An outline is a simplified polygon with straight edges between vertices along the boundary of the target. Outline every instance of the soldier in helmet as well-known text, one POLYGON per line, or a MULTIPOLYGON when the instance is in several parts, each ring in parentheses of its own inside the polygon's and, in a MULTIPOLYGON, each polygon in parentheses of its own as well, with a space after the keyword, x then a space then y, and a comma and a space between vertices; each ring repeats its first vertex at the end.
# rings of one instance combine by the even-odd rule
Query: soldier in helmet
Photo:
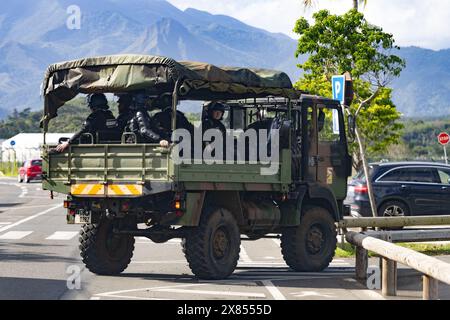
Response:
MULTIPOLYGON (((202 127, 203 135, 207 130, 212 129, 219 130, 222 136, 223 146, 223 154, 225 157, 226 151, 225 141, 226 133, 226 129, 224 125, 221 121, 223 117, 225 110, 225 105, 219 102, 215 101, 204 103, 204 107, 202 119, 202 127)), ((203 147, 207 149, 211 147, 210 143, 205 142, 203 147)), ((211 153, 215 155, 215 151, 211 153)))
POLYGON ((125 94, 115 94, 118 98, 118 114, 117 118, 118 128, 119 132, 124 132, 128 123, 133 117, 133 113, 132 108, 131 106, 133 102, 133 98, 132 95, 124 93, 125 94))
POLYGON ((91 112, 83 124, 80 130, 73 135, 71 139, 66 142, 59 144, 56 148, 56 152, 62 152, 67 149, 70 144, 74 144, 78 142, 78 140, 83 134, 88 133, 92 134, 94 138, 99 131, 107 130, 117 126, 116 120, 112 113, 109 109, 108 102, 105 95, 101 93, 88 94, 86 101, 91 112))
POLYGON ((221 121, 223 117, 225 111, 225 107, 222 103, 214 101, 210 101, 204 105, 204 113, 202 119, 202 123, 203 133, 209 129, 217 129, 221 131, 224 137, 226 133, 226 129, 221 121))
POLYGON ((152 108, 152 100, 144 93, 138 93, 133 96, 133 101, 131 105, 132 111, 134 114, 130 121, 127 123, 126 131, 135 133, 139 143, 159 143, 163 147, 169 147, 168 135, 164 135, 157 131, 154 119, 152 119, 148 113, 148 110, 152 108))

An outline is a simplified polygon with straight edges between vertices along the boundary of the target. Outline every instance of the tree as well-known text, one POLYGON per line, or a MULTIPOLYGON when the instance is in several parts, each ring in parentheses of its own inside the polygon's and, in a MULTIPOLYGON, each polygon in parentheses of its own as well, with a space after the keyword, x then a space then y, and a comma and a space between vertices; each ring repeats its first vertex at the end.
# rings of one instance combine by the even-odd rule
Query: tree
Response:
MULTIPOLYGON (((367 4, 367 0, 352 0, 353 2, 353 9, 357 10, 358 11, 360 3, 361 4, 363 4, 365 6, 367 4)), ((303 0, 303 3, 305 7, 311 7, 315 1, 316 0, 303 0)))
MULTIPOLYGON (((304 77, 296 84, 299 88, 313 93, 322 94, 330 87, 331 77, 339 74, 350 73, 354 81, 355 99, 350 109, 357 119, 356 136, 358 142, 359 152, 353 152, 358 170, 362 166, 367 177, 369 173, 368 166, 366 159, 365 150, 376 152, 387 149, 390 145, 399 142, 401 126, 397 121, 400 117, 391 100, 391 89, 386 87, 394 77, 399 76, 406 63, 403 60, 390 52, 399 49, 394 43, 393 35, 384 32, 381 28, 370 24, 365 20, 364 15, 354 9, 341 16, 331 14, 326 10, 322 10, 314 14, 315 23, 311 26, 305 18, 300 18, 296 23, 294 31, 300 35, 296 52, 296 57, 302 54, 310 54, 305 63, 299 65, 305 72, 304 77), (364 137, 371 137, 370 142, 365 142, 364 137)), ((371 188, 370 179, 368 179, 369 194, 373 215, 376 215, 375 203, 371 188)), ((353 150, 358 149, 353 145, 353 150)))

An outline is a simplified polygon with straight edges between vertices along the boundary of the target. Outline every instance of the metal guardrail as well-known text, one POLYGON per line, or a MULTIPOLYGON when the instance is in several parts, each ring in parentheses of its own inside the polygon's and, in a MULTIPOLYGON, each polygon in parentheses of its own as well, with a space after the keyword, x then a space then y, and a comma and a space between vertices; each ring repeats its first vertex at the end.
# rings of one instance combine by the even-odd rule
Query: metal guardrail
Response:
POLYGON ((364 217, 358 218, 345 218, 338 222, 338 227, 341 228, 370 228, 368 227, 381 228, 415 226, 442 225, 450 225, 450 215, 444 215, 440 216, 422 216, 394 217, 374 217, 368 218, 364 217))
MULTIPOLYGON (((423 279, 423 300, 434 300, 438 298, 438 280, 450 285, 450 264, 441 261, 435 258, 430 257, 407 248, 404 248, 389 242, 375 238, 374 235, 389 240, 389 234, 385 232, 383 233, 372 232, 371 236, 365 234, 350 231, 346 233, 346 240, 357 247, 356 254, 356 277, 360 280, 367 279, 368 257, 368 251, 372 251, 382 257, 382 292, 383 296, 396 296, 397 292, 397 262, 410 267, 424 274, 423 279)), ((414 234, 402 231, 390 232, 391 239, 394 234, 404 234, 401 236, 393 236, 399 241, 404 241, 415 238, 414 234)), ((425 239, 424 233, 419 232, 416 237, 422 241, 425 239)), ((431 236, 437 237, 436 233, 431 236)), ((449 237, 446 234, 445 238, 449 237)))

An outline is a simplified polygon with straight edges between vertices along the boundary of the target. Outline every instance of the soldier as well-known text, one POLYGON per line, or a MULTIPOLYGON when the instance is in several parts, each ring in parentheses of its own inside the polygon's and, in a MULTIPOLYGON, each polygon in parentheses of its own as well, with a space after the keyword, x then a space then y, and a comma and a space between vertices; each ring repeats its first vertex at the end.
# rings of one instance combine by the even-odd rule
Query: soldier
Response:
POLYGON ((118 128, 119 132, 124 132, 126 127, 128 123, 133 117, 133 113, 131 109, 131 106, 133 101, 133 97, 129 94, 117 94, 118 98, 118 111, 119 113, 117 118, 118 128))
POLYGON ((137 138, 138 142, 145 143, 159 143, 163 147, 169 147, 169 141, 167 136, 159 134, 155 129, 155 122, 150 116, 147 111, 149 107, 149 97, 144 94, 140 93, 134 96, 132 106, 134 112, 134 116, 132 118, 128 123, 126 130, 135 133, 137 138))
MULTIPOLYGON (((221 103, 216 101, 212 101, 204 104, 204 109, 202 119, 202 127, 203 135, 207 130, 211 129, 215 129, 220 131, 222 135, 223 149, 223 157, 225 157, 226 151, 225 139, 226 137, 226 129, 224 125, 221 121, 223 117, 225 110, 225 106, 221 103)), ((205 149, 211 148, 211 144, 205 141, 204 146, 205 149)), ((212 156, 216 154, 215 152, 212 152, 212 156)))
POLYGON ((221 121, 223 117, 225 110, 225 106, 219 102, 212 101, 204 104, 204 115, 202 119, 202 123, 203 133, 209 129, 217 129, 221 131, 224 137, 226 133, 226 129, 221 121))
POLYGON ((77 132, 73 135, 71 139, 65 142, 58 145, 55 149, 58 152, 62 152, 66 150, 70 144, 74 144, 78 142, 77 141, 83 134, 88 133, 92 134, 94 138, 98 132, 103 130, 107 130, 117 126, 116 120, 112 113, 109 109, 108 102, 105 95, 102 93, 97 93, 93 94, 89 94, 86 99, 88 107, 90 108, 91 112, 83 124, 82 128, 77 132))

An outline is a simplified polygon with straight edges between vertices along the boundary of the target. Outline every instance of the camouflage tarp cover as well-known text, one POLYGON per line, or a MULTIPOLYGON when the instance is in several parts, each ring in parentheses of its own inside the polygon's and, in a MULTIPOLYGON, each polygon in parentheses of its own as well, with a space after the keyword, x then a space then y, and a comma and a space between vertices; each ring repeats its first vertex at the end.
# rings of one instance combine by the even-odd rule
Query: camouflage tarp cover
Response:
POLYGON ((79 93, 109 92, 116 93, 143 89, 153 93, 173 92, 176 81, 180 79, 179 99, 197 99, 202 100, 225 99, 235 99, 255 97, 274 96, 297 98, 299 93, 293 89, 291 81, 285 73, 271 70, 224 67, 220 68, 210 64, 197 62, 177 61, 166 57, 143 55, 114 55, 81 59, 54 64, 48 67, 43 84, 43 91, 45 98, 45 113, 44 117, 48 120, 56 116, 57 109, 66 102, 72 99, 79 93))

